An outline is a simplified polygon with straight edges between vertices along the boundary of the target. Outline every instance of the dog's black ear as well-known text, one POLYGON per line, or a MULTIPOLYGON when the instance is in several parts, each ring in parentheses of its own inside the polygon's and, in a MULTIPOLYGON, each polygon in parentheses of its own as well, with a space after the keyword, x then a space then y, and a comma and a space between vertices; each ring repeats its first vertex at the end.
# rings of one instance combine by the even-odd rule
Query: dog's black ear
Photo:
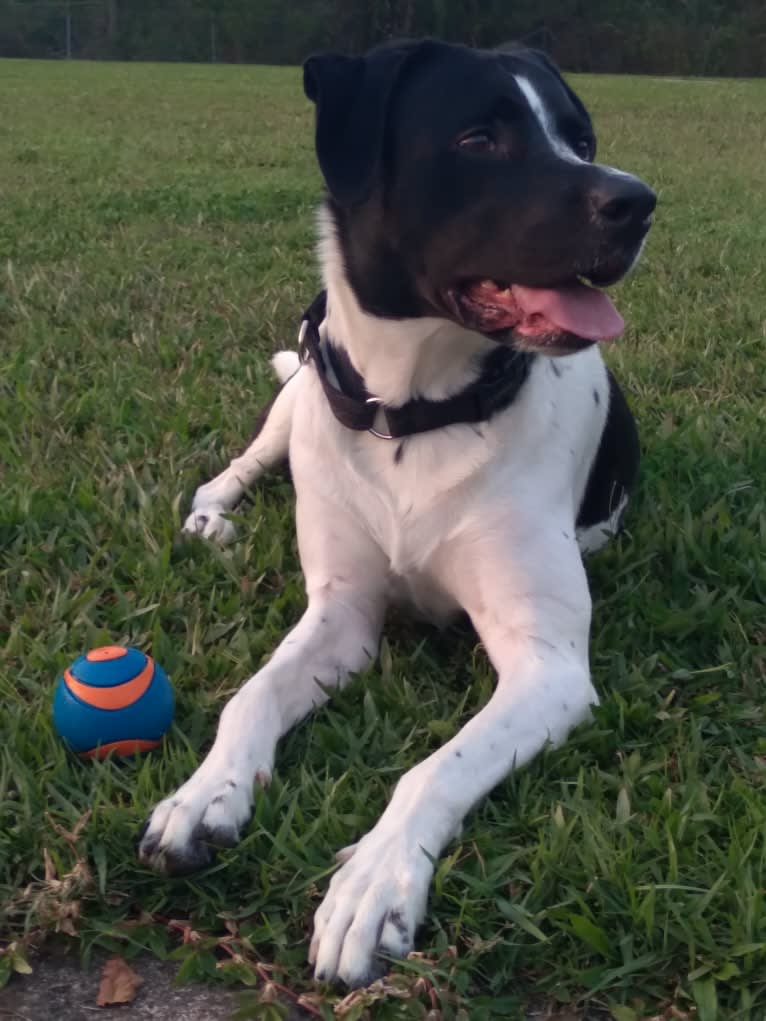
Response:
POLYGON ((374 145, 374 125, 367 127, 360 123, 357 108, 365 72, 365 58, 330 53, 313 55, 303 65, 304 94, 316 105, 315 143, 318 160, 329 191, 341 204, 345 204, 353 193, 356 181, 365 176, 366 165, 370 157, 368 150, 374 145), (355 137, 361 128, 361 137, 355 137))
POLYGON ((349 57, 331 53, 314 55, 305 62, 303 69, 305 95, 316 104, 316 149, 319 165, 331 196, 340 204, 346 206, 361 203, 369 197, 380 166, 388 107, 391 95, 405 63, 426 44, 403 43, 381 47, 365 57, 349 57))

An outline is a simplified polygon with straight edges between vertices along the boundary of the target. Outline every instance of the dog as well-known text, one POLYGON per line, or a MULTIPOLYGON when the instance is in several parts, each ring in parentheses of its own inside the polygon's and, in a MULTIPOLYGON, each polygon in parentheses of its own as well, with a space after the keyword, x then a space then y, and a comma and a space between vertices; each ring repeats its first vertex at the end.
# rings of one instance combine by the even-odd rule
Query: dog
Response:
POLYGON ((498 675, 491 700, 454 738, 402 776, 376 826, 345 851, 315 917, 309 956, 316 978, 360 987, 380 973, 380 957, 405 957, 424 916, 435 859, 460 829, 465 814, 501 780, 588 717, 598 700, 589 671, 591 600, 581 554, 597 549, 618 530, 637 473, 640 447, 633 417, 597 346, 621 333, 624 323, 603 288, 624 277, 641 255, 656 203, 654 191, 634 176, 595 162, 596 140, 590 116, 548 57, 523 47, 491 52, 426 40, 384 44, 362 57, 318 54, 304 63, 304 92, 316 106, 316 153, 327 191, 319 215, 319 255, 326 291, 304 315, 299 349, 273 358, 282 385, 248 449, 195 495, 185 531, 227 542, 234 536, 227 514, 267 468, 288 458, 296 492, 296 523, 309 607, 269 660, 224 707, 213 747, 191 779, 154 809, 139 840, 141 860, 172 875, 209 864, 216 846, 234 846, 250 815, 253 786, 270 780, 278 738, 376 658, 386 607, 402 600, 439 622, 466 611, 498 675))

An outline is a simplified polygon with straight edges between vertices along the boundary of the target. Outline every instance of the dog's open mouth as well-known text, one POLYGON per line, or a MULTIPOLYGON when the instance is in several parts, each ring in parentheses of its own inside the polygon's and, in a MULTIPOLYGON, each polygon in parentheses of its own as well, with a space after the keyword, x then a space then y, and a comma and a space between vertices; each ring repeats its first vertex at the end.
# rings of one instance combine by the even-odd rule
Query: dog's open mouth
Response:
POLYGON ((492 280, 484 279, 468 281, 449 290, 446 297, 453 312, 467 327, 488 334, 510 331, 515 343, 523 347, 562 350, 573 350, 591 343, 613 340, 623 332, 625 323, 610 299, 604 292, 577 280, 558 288, 536 288, 517 285, 504 286, 492 280))

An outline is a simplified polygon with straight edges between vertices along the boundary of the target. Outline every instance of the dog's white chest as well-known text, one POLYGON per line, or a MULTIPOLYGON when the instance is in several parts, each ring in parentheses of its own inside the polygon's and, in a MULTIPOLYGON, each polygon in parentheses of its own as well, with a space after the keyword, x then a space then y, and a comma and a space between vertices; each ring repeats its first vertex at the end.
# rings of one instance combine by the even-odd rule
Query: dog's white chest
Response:
POLYGON ((290 441, 290 457, 298 494, 318 507, 337 507, 349 512, 385 556, 394 598, 406 600, 431 617, 443 618, 456 607, 443 582, 446 560, 451 544, 468 542, 499 515, 506 523, 516 517, 526 522, 549 510, 546 505, 566 495, 570 501, 582 460, 592 457, 601 423, 583 421, 594 407, 592 399, 584 403, 578 390, 604 382, 604 369, 599 355, 586 352, 575 359, 562 359, 561 376, 554 375, 546 361, 536 365, 512 407, 477 426, 456 426, 401 440, 385 440, 346 429, 335 420, 315 375, 306 371, 296 405, 290 441))
POLYGON ((336 421, 314 375, 307 375, 300 398, 297 403, 290 443, 290 457, 297 490, 322 495, 352 511, 385 553, 395 574, 407 574, 424 566, 435 546, 443 544, 452 529, 464 521, 471 486, 480 488, 483 475, 501 454, 498 432, 487 423, 477 427, 457 426, 400 440, 379 439, 367 433, 348 430, 336 421))

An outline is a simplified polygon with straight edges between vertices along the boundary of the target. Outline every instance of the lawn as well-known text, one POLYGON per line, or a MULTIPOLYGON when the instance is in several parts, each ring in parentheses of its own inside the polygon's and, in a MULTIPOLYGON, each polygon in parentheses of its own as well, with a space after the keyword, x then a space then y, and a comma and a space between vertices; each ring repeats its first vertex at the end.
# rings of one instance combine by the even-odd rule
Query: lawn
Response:
MULTIPOLYGON (((327 1018, 342 994, 313 986, 305 958, 310 922, 333 867, 333 853, 372 826, 399 774, 451 735, 489 696, 493 673, 467 627, 439 633, 399 615, 390 619, 380 663, 283 741, 273 785, 257 794, 254 818, 242 844, 192 879, 168 881, 138 866, 135 833, 150 807, 188 776, 208 747, 223 702, 268 655, 304 606, 287 479, 268 478, 238 515, 240 541, 226 550, 178 535, 194 488, 239 450, 271 388, 267 355, 294 342, 298 315, 317 290, 312 214, 321 190, 312 150, 312 113, 295 68, 5 62, 0 62, 0 693, 0 938, 16 947, 0 959, 0 980, 45 934, 70 941, 86 960, 97 946, 129 957, 143 950, 179 959, 180 976, 249 984, 243 1016, 277 1017, 269 977, 327 1018), (50 728, 53 679, 82 649, 119 640, 150 650, 170 673, 177 695, 177 719, 163 749, 137 762, 83 763, 67 753, 50 728)), ((374 1018, 511 1018, 538 1000, 610 1010, 615 1018, 766 1019, 766 428, 766 184, 766 82, 687 82, 595 77, 575 81, 595 116, 602 160, 642 174, 659 192, 659 210, 643 264, 616 292, 629 331, 607 356, 629 395, 642 429, 645 468, 625 536, 587 564, 595 600, 591 665, 603 701, 593 724, 504 783, 476 810, 439 865, 416 958, 398 967, 392 983, 345 1006, 354 1019, 375 994, 374 1018)))

